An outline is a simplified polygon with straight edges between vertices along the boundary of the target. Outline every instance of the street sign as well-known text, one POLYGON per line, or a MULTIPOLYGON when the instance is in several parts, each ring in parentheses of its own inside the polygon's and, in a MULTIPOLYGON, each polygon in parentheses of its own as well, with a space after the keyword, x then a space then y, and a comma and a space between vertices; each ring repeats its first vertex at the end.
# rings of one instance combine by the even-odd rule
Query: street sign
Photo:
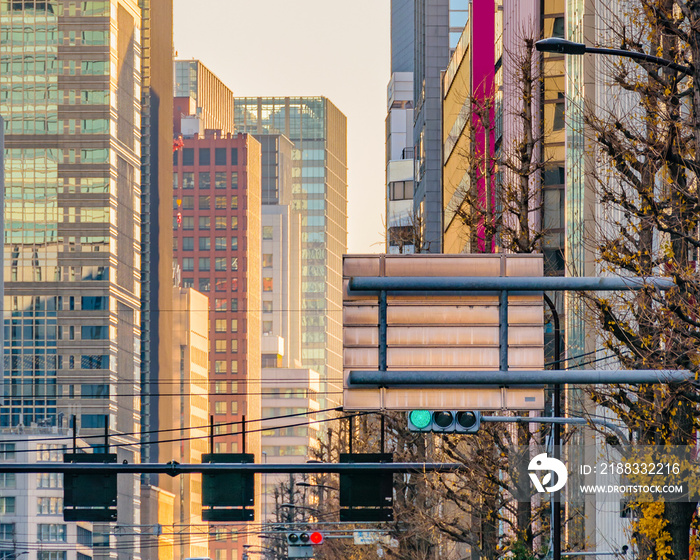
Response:
POLYGON ((349 290, 350 279, 431 277, 440 278, 483 277, 488 280, 503 277, 543 277, 542 255, 468 254, 463 255, 420 254, 416 255, 345 255, 343 263, 344 289, 343 319, 344 333, 344 410, 454 410, 461 411, 498 410, 540 410, 544 408, 544 386, 517 386, 518 371, 544 370, 544 317, 542 295, 536 292, 510 292, 507 301, 507 322, 502 320, 503 311, 498 290, 477 292, 457 291, 425 292, 349 290), (505 357, 513 380, 505 387, 499 384, 468 388, 438 384, 401 385, 378 383, 374 385, 351 383, 350 371, 385 371, 387 376, 398 372, 487 371, 498 372, 505 357), (499 348, 499 338, 507 323, 507 348, 499 348))
POLYGON ((370 545, 379 542, 381 533, 374 531, 366 531, 356 530, 353 532, 354 544, 357 545, 370 545))

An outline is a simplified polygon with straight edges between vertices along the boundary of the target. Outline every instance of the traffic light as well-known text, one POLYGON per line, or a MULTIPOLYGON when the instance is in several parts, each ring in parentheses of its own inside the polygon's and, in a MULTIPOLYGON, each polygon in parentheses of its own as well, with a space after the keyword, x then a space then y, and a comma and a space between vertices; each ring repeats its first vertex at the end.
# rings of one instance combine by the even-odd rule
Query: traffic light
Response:
POLYGON ((287 534, 287 541, 288 545, 297 546, 308 546, 322 544, 324 539, 323 533, 319 532, 302 532, 300 533, 291 533, 287 534))
POLYGON ((319 532, 287 533, 287 558, 313 558, 313 545, 322 544, 324 539, 323 533, 319 532))
POLYGON ((479 431, 481 420, 481 413, 477 411, 440 411, 414 410, 409 412, 408 417, 408 427, 410 431, 417 432, 454 433, 475 433, 479 431))

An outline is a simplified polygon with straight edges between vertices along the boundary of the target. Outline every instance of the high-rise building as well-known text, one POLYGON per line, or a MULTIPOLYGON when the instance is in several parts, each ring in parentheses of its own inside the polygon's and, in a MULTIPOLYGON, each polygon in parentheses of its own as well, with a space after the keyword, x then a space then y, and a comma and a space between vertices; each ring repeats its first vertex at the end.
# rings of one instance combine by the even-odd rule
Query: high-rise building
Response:
MULTIPOLYGON (((5 116, 6 170, 4 246, 6 292, 4 298, 5 324, 9 337, 4 342, 6 372, 0 416, 0 426, 61 425, 60 417, 76 413, 80 436, 104 432, 106 421, 120 460, 137 461, 141 414, 139 398, 142 375, 142 257, 158 249, 142 247, 143 171, 152 183, 158 171, 154 152, 142 161, 142 68, 165 52, 171 53, 167 30, 150 23, 157 10, 146 16, 137 0, 92 0, 81 2, 48 0, 44 1, 1 2, 0 112, 5 116)), ((140 521, 137 476, 119 478, 120 522, 137 525, 140 521)), ((117 547, 113 534, 114 547, 105 547, 100 554, 123 558, 139 556, 138 548, 117 547)), ((168 127, 158 129, 156 117, 150 120, 147 142, 152 151, 168 127)), ((167 78, 152 67, 151 84, 154 93, 167 78)), ((147 242, 161 244, 165 237, 152 230, 145 237, 147 242)), ((150 276, 169 267, 167 263, 151 270, 150 276)), ((167 9, 167 2, 153 2, 153 7, 167 9)))
POLYGON ((469 16, 469 0, 414 0, 414 72, 413 83, 414 121, 413 138, 415 166, 414 177, 414 219, 419 229, 423 252, 442 252, 442 186, 441 89, 441 73, 447 67, 450 56, 456 46, 463 28, 469 16))
MULTIPOLYGON (((162 457, 182 463, 201 463, 202 453, 208 453, 209 393, 209 298, 190 288, 178 290, 174 297, 173 312, 174 333, 172 349, 175 365, 170 376, 161 376, 159 390, 162 399, 170 405, 160 408, 160 426, 168 435, 160 445, 160 453, 162 457)), ((175 477, 159 475, 159 488, 174 495, 174 503, 172 524, 168 532, 175 550, 175 558, 208 557, 208 541, 197 534, 198 530, 206 535, 209 531, 203 531, 202 518, 202 478, 200 474, 175 477)), ((223 387, 227 389, 228 382, 216 380, 211 384, 215 392, 223 387)))
POLYGON ((347 245, 347 146, 346 118, 328 99, 321 97, 297 97, 259 98, 235 98, 235 125, 237 131, 253 134, 282 134, 294 143, 294 155, 292 207, 301 213, 301 277, 302 365, 321 374, 322 409, 339 401, 334 397, 342 384, 342 328, 341 259, 347 245))
MULTIPOLYGON (((209 363, 210 379, 209 407, 216 423, 214 453, 243 453, 243 440, 246 444, 245 452, 255 454, 256 462, 260 461, 260 435, 255 422, 261 419, 260 391, 261 379, 261 277, 260 144, 250 135, 244 134, 219 136, 215 131, 203 136, 184 137, 182 148, 174 153, 174 196, 173 237, 175 259, 181 270, 181 284, 183 288, 193 287, 209 297, 210 313, 209 319, 210 345, 209 363), (250 432, 244 439, 240 427, 244 416, 252 422, 250 432)), ((232 541, 222 534, 209 544, 213 556, 224 554, 216 551, 235 550, 241 556, 245 539, 232 541)), ((260 506, 256 504, 256 513, 259 520, 260 506)))
MULTIPOLYGON (((232 91, 212 72, 198 60, 175 60, 174 65, 174 93, 176 108, 180 108, 180 112, 190 118, 196 118, 201 126, 201 133, 207 130, 218 130, 224 134, 233 132, 233 115, 234 99, 232 91), (195 110, 194 114, 187 112, 181 104, 188 98, 192 99, 195 110)), ((175 125, 175 135, 180 133, 180 124, 176 114, 175 125)), ((185 130, 184 134, 191 134, 185 130)))

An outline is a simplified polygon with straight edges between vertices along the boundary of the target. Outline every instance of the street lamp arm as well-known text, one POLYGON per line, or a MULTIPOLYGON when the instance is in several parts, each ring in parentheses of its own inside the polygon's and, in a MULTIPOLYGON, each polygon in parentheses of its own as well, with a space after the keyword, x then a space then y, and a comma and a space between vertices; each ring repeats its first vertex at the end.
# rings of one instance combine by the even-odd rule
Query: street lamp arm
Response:
POLYGON ((550 37, 536 42, 535 46, 539 52, 552 52, 564 54, 581 55, 586 53, 625 57, 652 63, 664 67, 670 68, 689 76, 694 74, 693 68, 670 61, 663 58, 651 55, 641 52, 619 49, 596 47, 589 47, 582 43, 578 43, 560 38, 550 37))

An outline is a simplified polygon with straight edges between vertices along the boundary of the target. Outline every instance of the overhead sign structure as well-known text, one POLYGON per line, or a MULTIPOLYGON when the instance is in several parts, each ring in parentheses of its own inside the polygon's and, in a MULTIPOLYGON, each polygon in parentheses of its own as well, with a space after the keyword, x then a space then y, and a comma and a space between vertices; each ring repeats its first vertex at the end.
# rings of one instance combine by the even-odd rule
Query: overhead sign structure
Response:
POLYGON ((501 297, 498 291, 466 292, 353 291, 349 289, 349 279, 368 277, 482 277, 486 279, 502 277, 543 277, 542 255, 469 254, 463 255, 420 254, 416 255, 345 255, 343 263, 344 287, 344 409, 349 410, 536 410, 544 408, 544 386, 517 385, 518 371, 544 370, 544 317, 542 295, 535 292, 509 292, 507 300, 507 321, 503 320, 501 297), (499 371, 504 353, 507 357, 507 369, 513 376, 507 387, 498 384, 467 388, 426 383, 418 385, 352 385, 350 371, 369 370, 385 371, 388 377, 394 372, 499 371), (502 321, 507 328, 507 348, 501 348, 499 344, 502 321))

